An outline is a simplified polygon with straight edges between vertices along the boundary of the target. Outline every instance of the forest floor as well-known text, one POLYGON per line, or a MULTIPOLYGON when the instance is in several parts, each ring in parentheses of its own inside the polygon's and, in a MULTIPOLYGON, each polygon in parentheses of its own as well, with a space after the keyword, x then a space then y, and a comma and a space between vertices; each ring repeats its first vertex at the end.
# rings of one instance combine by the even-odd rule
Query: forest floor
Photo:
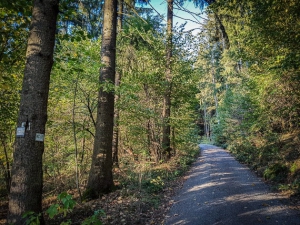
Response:
MULTIPOLYGON (((102 210, 106 214, 101 219, 104 224, 118 224, 122 225, 128 224, 133 225, 137 224, 154 225, 165 224, 166 215, 167 215, 171 207, 175 203, 174 199, 182 189, 183 185, 188 182, 189 177, 189 173, 185 173, 176 178, 164 182, 164 186, 161 190, 149 192, 144 189, 132 188, 126 188, 118 189, 111 193, 105 195, 98 199, 76 204, 75 208, 65 217, 58 217, 54 220, 46 217, 46 224, 59 224, 63 221, 72 220, 71 224, 80 224, 87 218, 93 215, 98 210, 102 210)), ((298 195, 293 196, 290 191, 289 192, 281 193, 288 201, 289 208, 293 209, 300 210, 300 196, 298 195)), ((6 224, 7 208, 7 201, 0 201, 0 224, 6 224)), ((43 205, 44 209, 46 209, 57 200, 55 195, 44 200, 43 205)), ((201 156, 196 156, 196 163, 192 165, 192 171, 195 166, 201 160, 201 156)), ((69 191, 68 193, 74 194, 77 191, 69 191)), ((72 196, 76 198, 76 194, 72 196)), ((79 202, 77 197, 76 201, 79 202)))
MULTIPOLYGON (((177 191, 181 188, 185 178, 180 176, 178 179, 169 182, 161 192, 150 196, 143 196, 142 193, 129 193, 124 194, 124 190, 117 190, 98 199, 82 203, 78 203, 72 212, 65 217, 56 218, 54 221, 46 218, 46 224, 59 224, 63 221, 72 220, 72 224, 80 224, 88 217, 92 216, 95 211, 100 209, 104 211, 105 215, 102 219, 103 224, 128 224, 132 225, 137 224, 163 224, 163 220, 173 201, 171 199, 177 191), (154 200, 157 203, 153 203, 154 200)), ((6 220, 8 204, 8 201, 0 201, 0 224, 6 224, 6 220)), ((45 209, 49 207, 49 202, 53 201, 57 198, 53 196, 53 200, 48 199, 43 205, 45 209)))
MULTIPOLYGON (((106 214, 101 218, 102 224, 119 224, 117 225, 128 224, 132 225, 139 224, 147 225, 156 224, 162 224, 167 211, 168 211, 172 202, 171 198, 182 186, 185 178, 183 174, 189 167, 185 167, 181 176, 176 176, 169 180, 163 180, 164 185, 162 189, 149 191, 146 187, 139 190, 138 186, 131 185, 127 188, 121 188, 103 196, 101 198, 80 203, 80 201, 76 190, 68 190, 67 192, 73 196, 77 203, 73 210, 66 215, 66 218, 62 215, 56 216, 53 220, 44 215, 46 225, 57 225, 69 220, 71 220, 71 224, 81 224, 87 218, 92 216, 96 211, 101 210, 106 214)), ((8 203, 7 199, 1 199, 0 204, 0 224, 6 224, 7 213, 8 209, 8 203)), ((55 195, 44 198, 43 203, 43 208, 45 212, 53 203, 54 205, 57 201, 57 196, 55 195)), ((161 171, 166 170, 170 172, 170 168, 160 168, 161 171)), ((176 166, 171 169, 174 171, 176 166)))
MULTIPOLYGON (((180 177, 175 180, 170 181, 162 191, 158 193, 150 195, 145 195, 141 192, 130 193, 130 190, 117 190, 98 199, 82 203, 78 203, 72 212, 67 215, 67 217, 59 217, 54 220, 46 218, 46 224, 58 224, 71 218, 72 224, 80 224, 88 217, 92 216, 95 211, 99 210, 103 210, 105 214, 101 219, 103 224, 132 224, 130 225, 139 224, 149 225, 154 224, 163 224, 163 220, 173 201, 171 200, 175 193, 181 188, 184 181, 184 177, 180 177)), ((7 200, 5 200, 0 202, 0 224, 6 224, 8 204, 7 200)), ((43 205, 46 210, 49 206, 49 198, 43 205)), ((54 201, 57 197, 52 197, 54 201)))
POLYGON ((94 211, 101 209, 105 212, 105 216, 101 220, 103 224, 118 224, 122 225, 128 224, 133 225, 137 224, 150 225, 155 225, 162 224, 166 214, 173 202, 172 198, 182 186, 184 181, 184 176, 168 183, 166 187, 159 193, 150 195, 141 193, 130 193, 130 191, 124 194, 124 190, 118 190, 106 195, 101 198, 87 202, 76 208, 71 215, 72 220, 72 224, 80 224, 87 217, 92 215, 94 211))
MULTIPOLYGON (((46 218, 46 224, 59 224, 63 221, 72 220, 72 224, 80 224, 88 217, 92 216, 95 211, 102 210, 106 213, 102 218, 103 225, 104 224, 161 224, 167 211, 172 203, 171 198, 182 186, 184 178, 179 178, 175 181, 169 182, 168 186, 160 193, 147 197, 150 199, 146 199, 139 193, 127 193, 129 196, 124 196, 123 190, 117 190, 98 199, 82 203, 76 205, 73 211, 65 217, 60 217, 53 220, 46 218), (153 204, 153 200, 158 203, 153 204)), ((0 202, 0 224, 6 224, 6 220, 8 207, 8 201, 2 199, 0 202)), ((43 206, 46 210, 49 206, 49 202, 44 202, 43 206)), ((53 200, 57 198, 54 196, 53 200)))

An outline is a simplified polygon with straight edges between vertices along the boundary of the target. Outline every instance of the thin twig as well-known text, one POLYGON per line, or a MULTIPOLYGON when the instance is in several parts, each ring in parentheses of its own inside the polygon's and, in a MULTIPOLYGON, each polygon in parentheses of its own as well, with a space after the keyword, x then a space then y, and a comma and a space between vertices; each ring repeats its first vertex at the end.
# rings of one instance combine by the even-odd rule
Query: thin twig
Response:
POLYGON ((161 15, 152 5, 148 0, 146 0, 147 4, 151 5, 150 6, 161 18, 163 20, 166 22, 165 18, 163 18, 165 17, 161 15))
POLYGON ((143 21, 146 23, 149 23, 145 20, 143 20, 145 19, 141 17, 135 9, 136 8, 134 8, 130 5, 125 2, 124 2, 136 15, 137 16, 143 21))
POLYGON ((195 20, 199 23, 201 22, 192 14, 191 13, 190 11, 185 8, 184 9, 181 5, 180 7, 180 4, 179 4, 175 1, 174 3, 180 8, 175 8, 178 10, 180 10, 190 13, 190 15, 192 15, 195 20))
POLYGON ((186 12, 190 14, 197 20, 193 15, 195 15, 200 18, 207 21, 209 20, 203 17, 199 15, 203 13, 195 13, 191 11, 186 8, 185 9, 182 5, 181 7, 176 1, 175 4, 180 8, 173 8, 179 10, 186 12))
POLYGON ((172 16, 185 20, 193 22, 203 26, 206 26, 204 24, 190 19, 185 18, 175 15, 172 16))

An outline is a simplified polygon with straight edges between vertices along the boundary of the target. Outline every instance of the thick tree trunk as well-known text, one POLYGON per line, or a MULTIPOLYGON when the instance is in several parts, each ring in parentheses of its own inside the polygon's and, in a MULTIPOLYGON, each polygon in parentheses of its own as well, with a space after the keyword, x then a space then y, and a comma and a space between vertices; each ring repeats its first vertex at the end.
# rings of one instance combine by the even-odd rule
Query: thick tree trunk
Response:
MULTIPOLYGON (((53 52, 55 40, 56 22, 58 11, 59 0, 35 0, 33 8, 31 25, 26 55, 26 62, 21 95, 20 109, 17 123, 19 127, 24 126, 25 130, 25 137, 16 137, 13 166, 12 167, 11 187, 9 198, 9 210, 8 223, 17 224, 24 224, 24 219, 22 219, 22 214, 28 211, 32 211, 39 214, 42 210, 41 202, 42 198, 43 175, 42 168, 42 157, 44 149, 43 135, 45 134, 45 126, 47 118, 47 106, 49 87, 50 74, 53 62, 53 52)), ((41 217, 41 225, 44 221, 41 217)))
POLYGON ((86 194, 92 198, 97 198, 100 194, 111 191, 114 185, 112 171, 112 150, 113 130, 114 108, 114 93, 111 89, 115 81, 116 42, 117 7, 117 0, 106 0, 104 4, 104 20, 102 37, 101 56, 101 61, 105 66, 101 68, 100 77, 101 88, 99 92, 97 113, 96 130, 91 168, 88 181, 86 194))
POLYGON ((173 0, 168 0, 167 25, 167 34, 166 55, 166 75, 165 79, 166 83, 166 87, 164 96, 163 107, 163 136, 162 140, 163 154, 164 160, 168 160, 171 156, 170 137, 171 130, 170 125, 171 101, 172 76, 171 72, 172 50, 172 38, 173 16, 173 0))

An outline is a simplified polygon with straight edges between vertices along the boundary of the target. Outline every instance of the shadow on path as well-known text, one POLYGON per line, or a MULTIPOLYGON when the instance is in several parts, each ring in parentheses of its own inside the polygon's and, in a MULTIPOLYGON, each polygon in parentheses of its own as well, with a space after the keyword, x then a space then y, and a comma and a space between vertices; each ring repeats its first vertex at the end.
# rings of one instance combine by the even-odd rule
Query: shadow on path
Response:
POLYGON ((188 224, 195 225, 216 225, 220 224, 233 225, 257 225, 255 224, 272 225, 276 224, 283 225, 293 225, 300 224, 300 219, 299 212, 290 209, 281 202, 285 198, 278 194, 270 192, 268 186, 245 166, 240 164, 224 150, 215 146, 214 145, 200 145, 201 151, 201 155, 189 173, 182 189, 174 199, 175 203, 171 208, 166 218, 166 225, 188 224))

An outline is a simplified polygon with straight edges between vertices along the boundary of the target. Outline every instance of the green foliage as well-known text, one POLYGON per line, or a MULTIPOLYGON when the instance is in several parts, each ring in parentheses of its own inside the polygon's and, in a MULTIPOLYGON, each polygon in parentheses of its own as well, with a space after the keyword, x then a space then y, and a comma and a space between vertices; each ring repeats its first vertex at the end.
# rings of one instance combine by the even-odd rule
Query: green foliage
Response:
MULTIPOLYGON (((73 174, 75 161, 74 152, 75 145, 74 134, 75 129, 76 141, 78 149, 78 165, 81 177, 89 169, 90 156, 92 149, 96 115, 97 97, 97 93, 99 86, 98 78, 101 65, 99 58, 99 52, 101 41, 89 39, 87 34, 81 28, 74 28, 71 35, 58 35, 59 40, 56 49, 51 78, 48 106, 47 134, 45 144, 46 149, 44 166, 45 176, 52 182, 47 182, 47 184, 57 183, 61 175, 64 175, 71 187, 75 186, 74 178, 73 174)), ((44 188, 54 188, 50 185, 44 188)), ((106 86, 111 88, 111 84, 106 86)), ((64 189, 58 189, 59 192, 64 189)))
POLYGON ((293 175, 294 174, 300 170, 300 169, 295 161, 290 167, 290 171, 293 175))
POLYGON ((46 212, 49 216, 51 219, 60 214, 63 214, 64 217, 66 217, 67 213, 72 211, 75 205, 76 205, 76 201, 71 198, 73 197, 65 192, 62 193, 57 196, 58 203, 56 204, 54 204, 49 207, 46 211, 46 212))
MULTIPOLYGON (((65 217, 67 216, 67 213, 71 213, 74 208, 75 204, 76 206, 76 201, 71 198, 73 197, 65 192, 61 192, 57 197, 57 199, 58 203, 54 204, 51 205, 46 211, 46 213, 49 217, 51 219, 61 214, 65 217)), ((93 215, 85 219, 81 224, 84 225, 102 225, 102 221, 98 218, 104 216, 105 214, 103 210, 96 210, 93 215)), ((26 219, 26 225, 40 225, 40 219, 42 214, 40 213, 38 214, 34 212, 30 211, 23 214, 22 217, 26 219)), ((71 220, 69 218, 68 220, 61 222, 60 225, 68 225, 72 224, 71 220)))
POLYGON ((288 173, 288 167, 285 165, 279 164, 281 163, 275 163, 277 164, 270 165, 264 172, 264 178, 268 180, 280 182, 284 181, 288 173))
POLYGON ((157 178, 153 178, 149 180, 148 180, 143 183, 143 187, 147 189, 150 193, 157 193, 161 191, 162 191, 163 188, 165 183, 164 183, 163 179, 159 176, 155 177, 157 178))
MULTIPOLYGON (((119 69, 122 74, 122 81, 119 89, 120 97, 119 101, 116 105, 120 111, 119 129, 120 131, 120 145, 123 149, 127 149, 141 160, 148 158, 156 162, 160 162, 162 149, 161 142, 161 138, 162 126, 164 122, 162 119, 163 107, 162 103, 166 84, 164 80, 165 72, 165 50, 163 33, 159 33, 155 28, 157 22, 150 17, 146 18, 147 23, 141 19, 133 17, 124 29, 124 33, 119 34, 119 50, 121 54, 118 58, 119 69)), ((196 87, 197 81, 197 76, 192 69, 192 64, 195 60, 190 53, 191 48, 197 49, 197 41, 188 35, 174 29, 176 50, 174 50, 172 80, 172 118, 170 118, 170 123, 173 130, 173 142, 174 148, 182 149, 187 143, 196 141, 196 127, 193 122, 197 116, 195 110, 197 103, 195 96, 198 91, 196 87)))
POLYGON ((23 77, 26 46, 30 20, 31 6, 31 2, 21 0, 12 2, 4 0, 0 4, 0 83, 0 160, 0 193, 6 195, 8 194, 10 182, 10 167, 12 160, 12 154, 13 150, 16 124, 20 98, 19 90, 21 90, 21 82, 23 77), (3 184, 6 184, 6 188, 3 184))
POLYGON ((102 225, 102 223, 100 219, 99 221, 99 217, 105 216, 105 214, 103 210, 97 210, 97 212, 96 210, 92 216, 85 219, 81 224, 84 225, 102 225))
POLYGON ((64 221, 59 224, 61 225, 71 225, 71 220, 66 220, 68 221, 64 221))
POLYGON ((237 159, 250 165, 253 169, 257 170, 268 179, 278 182, 289 182, 289 188, 297 176, 297 168, 291 164, 299 159, 299 155, 294 154, 292 149, 299 144, 299 98, 300 94, 299 69, 299 36, 294 34, 299 32, 299 5, 294 1, 287 1, 283 5, 281 1, 259 1, 255 0, 247 1, 221 0, 209 6, 208 19, 205 23, 206 30, 201 34, 202 40, 200 44, 202 50, 196 63, 199 74, 201 74, 199 95, 201 120, 206 139, 211 139, 217 144, 227 148, 236 155, 237 159), (226 40, 215 15, 216 13, 225 28, 226 34, 229 38, 230 44, 229 50, 224 44, 226 40), (269 162, 277 162, 280 164, 270 165, 269 162), (287 165, 288 169, 282 165, 287 165))
POLYGON ((17 68, 24 64, 26 46, 30 20, 29 15, 31 11, 32 4, 26 1, 18 0, 14 4, 10 3, 9 4, 1 3, 0 6, 0 29, 1 33, 0 40, 0 85, 1 89, 9 87, 5 83, 5 81, 14 81, 13 77, 10 76, 12 68, 17 68))
POLYGON ((40 225, 40 221, 41 213, 38 214, 34 212, 30 211, 25 213, 22 215, 23 216, 21 217, 26 219, 26 225, 40 225))
POLYGON ((46 212, 47 212, 47 213, 51 219, 55 217, 54 216, 58 215, 59 213, 59 209, 60 205, 58 204, 54 204, 52 205, 48 208, 46 212))
POLYGON ((297 193, 300 193, 300 179, 298 178, 294 180, 291 185, 294 190, 296 190, 297 193))
POLYGON ((98 0, 88 0, 90 1, 85 0, 78 2, 71 1, 67 0, 61 0, 60 3, 60 12, 59 16, 58 21, 59 30, 63 32, 63 33, 72 34, 72 29, 69 28, 79 27, 88 33, 89 37, 95 39, 99 37, 101 33, 103 20, 102 19, 102 9, 105 2, 98 0))
POLYGON ((190 166, 194 161, 194 158, 191 156, 185 156, 187 157, 182 157, 180 160, 180 164, 184 169, 186 166, 190 166))

